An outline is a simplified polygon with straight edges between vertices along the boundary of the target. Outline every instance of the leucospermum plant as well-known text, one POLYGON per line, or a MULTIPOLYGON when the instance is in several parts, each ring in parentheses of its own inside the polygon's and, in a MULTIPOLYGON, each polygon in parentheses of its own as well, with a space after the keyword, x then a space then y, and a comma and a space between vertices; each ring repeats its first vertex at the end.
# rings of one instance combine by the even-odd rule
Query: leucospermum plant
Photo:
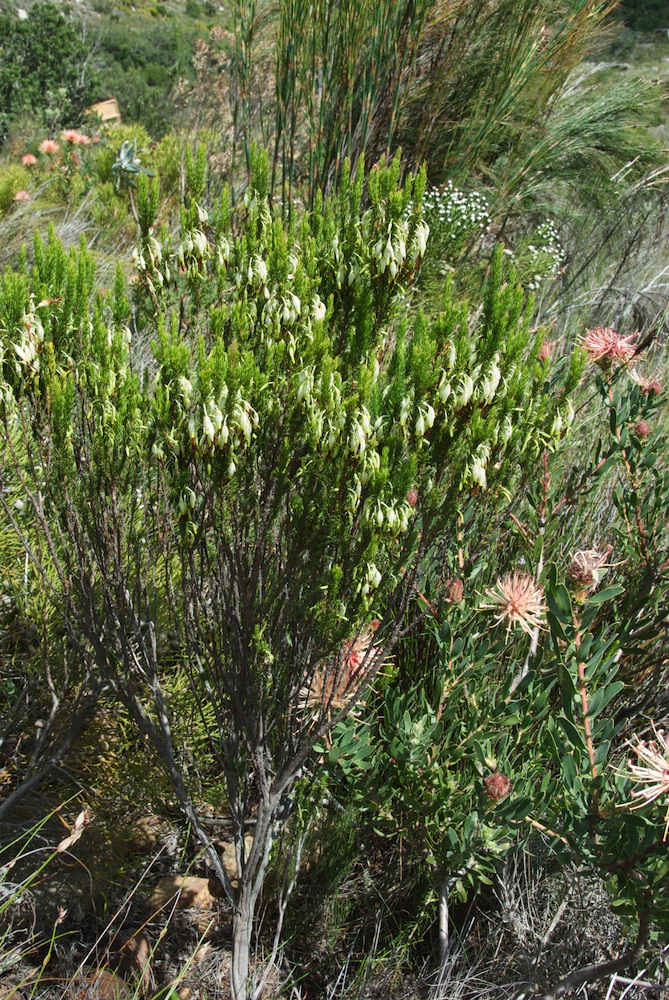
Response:
POLYGON ((648 945, 653 927, 664 933, 669 925, 666 846, 669 769, 666 734, 659 725, 663 704, 666 614, 669 597, 669 535, 664 514, 669 497, 659 381, 638 353, 631 368, 636 338, 607 329, 585 333, 581 361, 588 364, 584 386, 597 415, 596 431, 571 465, 569 452, 544 452, 527 484, 495 518, 472 499, 463 503, 457 529, 426 555, 414 598, 425 614, 425 634, 420 644, 399 652, 371 715, 344 723, 330 758, 333 771, 344 775, 350 793, 380 834, 401 837, 432 873, 438 902, 441 957, 449 953, 449 900, 464 899, 492 880, 503 857, 540 837, 556 861, 572 861, 602 880, 614 910, 626 923, 630 940, 619 956, 572 973, 550 989, 552 997, 632 965, 648 945), (609 495, 613 514, 606 524, 593 515, 593 507, 609 495), (446 586, 434 586, 439 576, 448 578, 446 586))
POLYGON ((2 503, 11 521, 14 494, 24 494, 44 546, 25 545, 51 584, 79 655, 94 663, 162 759, 182 808, 209 852, 210 862, 234 905, 232 991, 235 1000, 261 994, 270 970, 250 974, 254 918, 280 823, 290 814, 290 797, 300 769, 316 759, 313 748, 365 698, 375 674, 389 659, 409 612, 417 570, 438 539, 456 530, 463 501, 493 511, 540 453, 564 434, 577 369, 552 379, 538 358, 540 341, 530 329, 525 296, 495 255, 483 301, 470 307, 447 288, 442 311, 434 320, 407 310, 407 294, 428 245, 428 228, 422 217, 423 174, 400 181, 400 158, 344 177, 339 189, 314 211, 287 225, 271 208, 266 157, 254 151, 254 181, 235 206, 226 191, 216 204, 204 205, 203 157, 191 161, 181 231, 173 242, 156 227, 157 192, 141 174, 138 187, 140 241, 134 256, 137 329, 130 338, 130 307, 121 276, 107 299, 92 293, 93 262, 84 248, 66 257, 53 240, 31 274, 26 266, 6 283, 2 305, 4 482, 13 482, 2 503), (237 855, 238 883, 233 885, 200 822, 175 744, 169 689, 174 664, 164 653, 165 635, 178 650, 202 724, 208 769, 223 787, 237 855), (143 367, 132 343, 153 338, 153 360, 143 367))

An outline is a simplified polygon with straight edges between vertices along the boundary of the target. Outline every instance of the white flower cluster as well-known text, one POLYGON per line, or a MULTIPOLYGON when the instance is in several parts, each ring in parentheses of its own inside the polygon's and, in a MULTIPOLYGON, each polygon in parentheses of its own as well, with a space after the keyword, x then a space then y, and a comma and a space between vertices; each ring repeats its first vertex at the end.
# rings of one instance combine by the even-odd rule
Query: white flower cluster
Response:
POLYGON ((534 236, 536 243, 532 243, 527 246, 527 250, 529 257, 529 267, 533 272, 528 288, 533 291, 537 291, 545 279, 558 273, 565 259, 566 254, 560 239, 556 224, 551 220, 547 220, 536 228, 534 236))
POLYGON ((489 229, 491 220, 488 201, 479 191, 464 192, 456 188, 450 179, 443 188, 435 188, 426 192, 423 202, 431 226, 438 231, 441 237, 454 242, 458 242, 489 229))

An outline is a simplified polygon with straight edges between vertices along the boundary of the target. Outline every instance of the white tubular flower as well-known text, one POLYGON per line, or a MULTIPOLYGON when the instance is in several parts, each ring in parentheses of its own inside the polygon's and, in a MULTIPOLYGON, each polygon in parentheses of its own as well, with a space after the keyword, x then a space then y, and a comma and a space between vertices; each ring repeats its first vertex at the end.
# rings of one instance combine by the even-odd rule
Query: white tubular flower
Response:
POLYGON ((446 373, 442 371, 442 373, 438 389, 438 396, 442 403, 446 403, 451 394, 452 389, 450 383, 447 379, 446 373))
POLYGON ((351 430, 351 434, 349 440, 349 446, 352 453, 362 455, 365 450, 367 442, 364 430, 360 423, 356 420, 354 420, 351 430))
POLYGON ((229 439, 229 429, 227 423, 227 417, 223 419, 223 420, 216 436, 215 444, 219 448, 223 448, 226 446, 229 439))
POLYGON ((182 400, 184 408, 188 409, 190 406, 193 389, 192 383, 185 377, 181 376, 178 380, 178 385, 182 396, 182 400))
POLYGON ((220 409, 213 400, 210 400, 207 405, 208 414, 214 426, 216 433, 220 430, 223 420, 223 415, 220 409))
POLYGON ((221 265, 228 262, 231 252, 231 246, 227 238, 223 237, 220 240, 216 249, 217 259, 218 264, 221 265))
POLYGON ((319 322, 324 320, 326 315, 326 307, 318 295, 315 295, 312 306, 312 311, 314 319, 319 322))
POLYGON ((193 233, 193 249, 197 251, 197 255, 201 258, 208 256, 209 250, 209 244, 205 234, 199 230, 195 230, 193 233))
POLYGON ((462 378, 458 394, 454 401, 456 411, 465 407, 469 402, 472 396, 474 389, 474 383, 472 378, 469 374, 465 374, 462 378))
POLYGON ((566 404, 564 418, 566 428, 570 428, 574 420, 575 416, 573 405, 571 399, 568 399, 566 404))
POLYGON ((250 442, 252 431, 252 424, 246 409, 246 404, 236 403, 232 415, 233 421, 238 428, 242 433, 245 439, 247 446, 250 442))
POLYGON ((299 382, 297 394, 297 400, 300 404, 311 395, 313 389, 314 379, 313 368, 302 370, 298 377, 299 382))
POLYGON ((502 443, 505 444, 510 440, 513 432, 513 427, 510 415, 506 414, 502 422, 499 433, 499 438, 502 443))
POLYGON ((415 425, 415 433, 418 438, 422 438, 425 433, 425 422, 423 414, 419 412, 415 425))
POLYGON ((369 563, 367 566, 366 577, 366 581, 371 589, 376 589, 379 585, 382 579, 382 575, 374 563, 369 563))
POLYGON ((207 411, 206 404, 203 408, 203 420, 202 425, 204 434, 207 440, 212 444, 216 431, 214 425, 207 411))
POLYGON ((497 363, 499 359, 497 354, 492 362, 490 369, 480 388, 481 397, 487 404, 491 404, 494 398, 501 379, 501 372, 497 363))

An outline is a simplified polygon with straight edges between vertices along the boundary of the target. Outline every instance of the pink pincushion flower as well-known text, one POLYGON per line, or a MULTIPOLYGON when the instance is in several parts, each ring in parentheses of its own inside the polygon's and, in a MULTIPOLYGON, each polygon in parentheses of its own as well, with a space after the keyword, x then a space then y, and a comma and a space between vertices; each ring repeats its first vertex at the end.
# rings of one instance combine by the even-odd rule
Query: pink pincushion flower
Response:
POLYGON ((506 622, 507 632, 513 627, 518 626, 530 636, 535 629, 542 627, 545 609, 543 598, 543 589, 530 574, 515 572, 498 579, 494 586, 486 591, 484 596, 488 599, 488 603, 482 603, 479 609, 497 612, 496 623, 506 622))
POLYGON ((18 190, 14 195, 14 201, 25 201, 29 200, 30 196, 27 190, 18 190))
MULTIPOLYGON (((629 777, 639 785, 646 785, 631 792, 632 799, 640 799, 631 809, 639 809, 663 796, 669 796, 669 738, 663 730, 657 730, 653 724, 656 739, 649 741, 636 739, 636 743, 629 745, 638 758, 635 763, 631 758, 628 762, 629 777)), ((664 819, 665 823, 664 840, 666 840, 669 833, 669 804, 664 819)))
POLYGON ((38 162, 37 157, 30 153, 28 153, 22 156, 21 161, 22 165, 27 166, 33 166, 38 162))
POLYGON ((611 328, 597 328, 587 330, 582 340, 581 345, 586 352, 590 361, 606 368, 613 362, 619 361, 625 363, 629 362, 636 352, 637 345, 636 341, 637 333, 623 336, 611 328))
POLYGON ((59 148, 59 144, 55 140, 51 139, 46 139, 41 143, 38 150, 44 154, 49 155, 53 154, 57 152, 59 148))
POLYGON ((61 135, 62 140, 76 145, 81 145, 88 144, 90 141, 89 137, 81 133, 74 129, 67 129, 62 132, 61 135))

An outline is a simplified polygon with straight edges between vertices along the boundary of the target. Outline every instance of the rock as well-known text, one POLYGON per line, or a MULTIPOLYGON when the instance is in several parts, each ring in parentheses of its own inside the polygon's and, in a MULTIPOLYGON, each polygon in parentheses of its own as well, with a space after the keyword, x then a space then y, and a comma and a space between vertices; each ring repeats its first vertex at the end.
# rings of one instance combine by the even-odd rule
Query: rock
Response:
MULTIPOLYGON (((26 995, 19 987, 19 981, 13 977, 11 980, 0 985, 0 1000, 24 1000, 26 995)), ((28 993, 30 989, 30 984, 28 984, 28 993)))
MULTIPOLYGON (((234 844, 231 842, 219 841, 216 846, 226 871, 231 881, 236 884, 238 875, 237 871, 236 854, 234 844)), ((245 853, 245 857, 248 858, 253 844, 253 836, 248 834, 244 837, 245 853)))
POLYGON ((194 907, 212 907, 217 900, 223 897, 224 893, 222 888, 216 880, 191 876, 166 876, 158 882, 149 899, 149 907, 153 913, 169 905, 178 910, 194 907))
POLYGON ((128 831, 124 846, 128 852, 134 854, 143 854, 153 851, 164 835, 166 827, 165 821, 153 814, 149 814, 136 820, 128 831))
POLYGON ((153 950, 152 942, 144 932, 138 932, 126 941, 121 948, 118 957, 118 971, 124 978, 136 980, 140 979, 143 990, 148 993, 151 985, 151 961, 153 950))
POLYGON ((78 978, 70 984, 77 988, 74 994, 78 1000, 131 1000, 134 991, 124 980, 108 970, 102 969, 96 971, 89 977, 78 978))

